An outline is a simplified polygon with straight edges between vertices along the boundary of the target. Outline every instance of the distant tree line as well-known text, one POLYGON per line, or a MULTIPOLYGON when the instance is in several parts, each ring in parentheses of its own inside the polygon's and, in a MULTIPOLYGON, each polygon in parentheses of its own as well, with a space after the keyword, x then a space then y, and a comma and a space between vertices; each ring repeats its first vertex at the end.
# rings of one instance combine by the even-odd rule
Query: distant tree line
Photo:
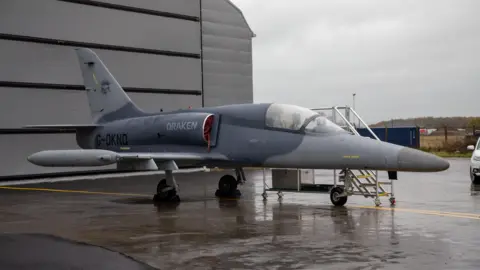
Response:
POLYGON ((371 125, 371 127, 396 127, 417 126, 423 128, 428 128, 437 129, 446 127, 449 129, 466 129, 475 128, 476 130, 480 130, 480 117, 422 117, 420 118, 394 119, 387 121, 382 121, 375 124, 371 125))

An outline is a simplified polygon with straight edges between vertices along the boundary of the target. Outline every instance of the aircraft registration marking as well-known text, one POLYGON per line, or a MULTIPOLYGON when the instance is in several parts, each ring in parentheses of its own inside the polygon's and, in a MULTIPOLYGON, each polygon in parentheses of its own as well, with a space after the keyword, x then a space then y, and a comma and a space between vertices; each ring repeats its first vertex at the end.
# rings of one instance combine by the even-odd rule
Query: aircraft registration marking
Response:
POLYGON ((99 146, 103 144, 107 146, 124 146, 128 145, 128 134, 124 133, 107 133, 105 134, 97 134, 96 139, 95 137, 96 145, 99 146))
POLYGON ((343 158, 350 159, 357 159, 360 157, 357 155, 344 155, 343 158))

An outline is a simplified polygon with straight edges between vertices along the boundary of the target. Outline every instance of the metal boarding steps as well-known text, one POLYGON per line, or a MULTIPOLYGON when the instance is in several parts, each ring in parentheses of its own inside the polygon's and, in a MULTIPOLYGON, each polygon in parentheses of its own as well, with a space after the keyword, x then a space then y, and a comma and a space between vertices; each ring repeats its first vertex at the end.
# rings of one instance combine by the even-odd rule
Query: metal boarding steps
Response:
POLYGON ((376 175, 371 175, 362 170, 355 170, 362 174, 356 175, 353 170, 345 169, 341 175, 340 173, 339 181, 344 182, 344 186, 345 192, 349 195, 362 195, 365 197, 373 197, 390 196, 391 193, 387 192, 383 186, 390 185, 392 184, 391 181, 387 182, 381 182, 376 179, 378 179, 376 175), (344 179, 346 178, 345 174, 348 174, 349 181, 344 179), (376 194, 378 189, 378 195, 376 194))
MULTIPOLYGON (((340 172, 338 181, 344 183, 344 195, 350 196, 353 195, 361 195, 367 198, 371 197, 375 198, 375 205, 380 207, 381 203, 379 197, 389 197, 390 204, 395 205, 395 199, 393 191, 393 180, 389 179, 386 181, 379 181, 378 175, 378 171, 364 170, 351 170, 347 168, 340 172), (385 186, 390 186, 390 192, 388 192, 385 186)), ((311 109, 325 116, 331 121, 357 136, 361 136, 357 129, 362 126, 365 127, 375 140, 380 140, 376 134, 372 131, 366 123, 354 109, 348 106, 341 107, 337 106, 333 107, 330 107, 311 109), (330 117, 325 112, 331 111, 330 117)), ((336 172, 334 172, 334 187, 337 186, 336 172)))
MULTIPOLYGON (((389 179, 379 182, 378 171, 366 170, 353 170, 346 168, 340 171, 334 169, 333 174, 334 181, 333 185, 319 184, 315 184, 315 170, 298 170, 272 169, 272 188, 267 188, 265 170, 264 171, 264 191, 262 195, 266 200, 267 195, 266 191, 277 191, 279 198, 283 197, 282 191, 305 192, 323 193, 330 192, 330 198, 333 204, 337 205, 341 205, 345 204, 348 196, 356 195, 360 195, 366 198, 375 198, 374 202, 377 207, 381 205, 380 197, 389 197, 389 201, 392 206, 396 203, 393 191, 393 180, 389 179), (336 201, 333 195, 336 193, 340 199, 336 201), (302 183, 302 179, 308 179, 309 183, 302 183), (388 192, 388 186, 391 186, 388 192)), ((334 123, 342 127, 346 130, 357 136, 361 136, 357 129, 364 126, 375 140, 380 140, 353 108, 346 106, 342 107, 336 106, 334 107, 329 107, 312 109, 327 118, 334 123)))

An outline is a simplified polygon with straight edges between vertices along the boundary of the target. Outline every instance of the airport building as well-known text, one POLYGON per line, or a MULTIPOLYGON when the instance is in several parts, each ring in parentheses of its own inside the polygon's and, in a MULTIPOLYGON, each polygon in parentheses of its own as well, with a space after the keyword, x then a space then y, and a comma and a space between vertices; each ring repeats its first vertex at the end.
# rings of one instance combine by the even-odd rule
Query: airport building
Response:
POLYGON ((96 52, 127 92, 133 101, 148 112, 166 111, 184 108, 253 102, 252 67, 252 39, 254 35, 241 11, 228 0, 44 0, 40 1, 24 0, 1 0, 0 6, 0 145, 2 154, 0 170, 0 178, 10 178, 65 173, 74 171, 97 170, 99 168, 44 168, 29 163, 26 158, 30 153, 50 149, 77 149, 74 133, 50 133, 45 130, 25 130, 19 128, 25 125, 48 124, 90 124, 89 109, 79 65, 74 51, 74 47, 88 47, 96 52))

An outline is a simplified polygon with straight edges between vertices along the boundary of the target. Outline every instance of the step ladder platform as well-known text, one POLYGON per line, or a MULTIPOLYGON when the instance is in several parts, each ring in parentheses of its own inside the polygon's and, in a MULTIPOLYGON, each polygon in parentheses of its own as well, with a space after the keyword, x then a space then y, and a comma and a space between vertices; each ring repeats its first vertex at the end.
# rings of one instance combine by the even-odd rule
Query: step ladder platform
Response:
MULTIPOLYGON (((266 198, 266 191, 277 191, 280 198, 281 196, 281 191, 302 192, 327 193, 332 192, 330 196, 334 205, 342 205, 346 203, 346 199, 338 199, 338 192, 343 192, 333 187, 340 187, 347 196, 358 195, 366 197, 375 198, 375 205, 380 205, 379 197, 389 197, 390 202, 393 206, 396 201, 394 196, 393 187, 394 180, 398 179, 396 171, 388 171, 388 178, 383 181, 379 181, 378 172, 368 169, 353 169, 345 168, 341 170, 333 170, 333 184, 319 184, 315 183, 315 170, 311 169, 278 169, 272 168, 272 184, 271 188, 267 189, 264 170, 264 198, 266 198), (391 187, 389 191, 385 189, 387 186, 391 187)), ((356 136, 362 136, 357 129, 363 126, 368 130, 373 139, 380 140, 376 135, 353 109, 347 106, 336 106, 332 107, 313 109, 312 110, 326 117, 331 121, 356 136)))
MULTIPOLYGON (((376 187, 377 184, 375 183, 360 183, 362 184, 358 184, 362 187, 376 187)), ((389 182, 378 182, 379 186, 384 185, 391 185, 391 183, 389 182)))
MULTIPOLYGON (((269 191, 277 191, 296 192, 304 192, 325 193, 329 193, 330 191, 334 186, 333 184, 303 184, 303 182, 300 186, 300 189, 296 188, 285 188, 273 187, 269 189, 266 190, 269 191)), ((339 187, 345 187, 342 185, 336 185, 339 187)))

